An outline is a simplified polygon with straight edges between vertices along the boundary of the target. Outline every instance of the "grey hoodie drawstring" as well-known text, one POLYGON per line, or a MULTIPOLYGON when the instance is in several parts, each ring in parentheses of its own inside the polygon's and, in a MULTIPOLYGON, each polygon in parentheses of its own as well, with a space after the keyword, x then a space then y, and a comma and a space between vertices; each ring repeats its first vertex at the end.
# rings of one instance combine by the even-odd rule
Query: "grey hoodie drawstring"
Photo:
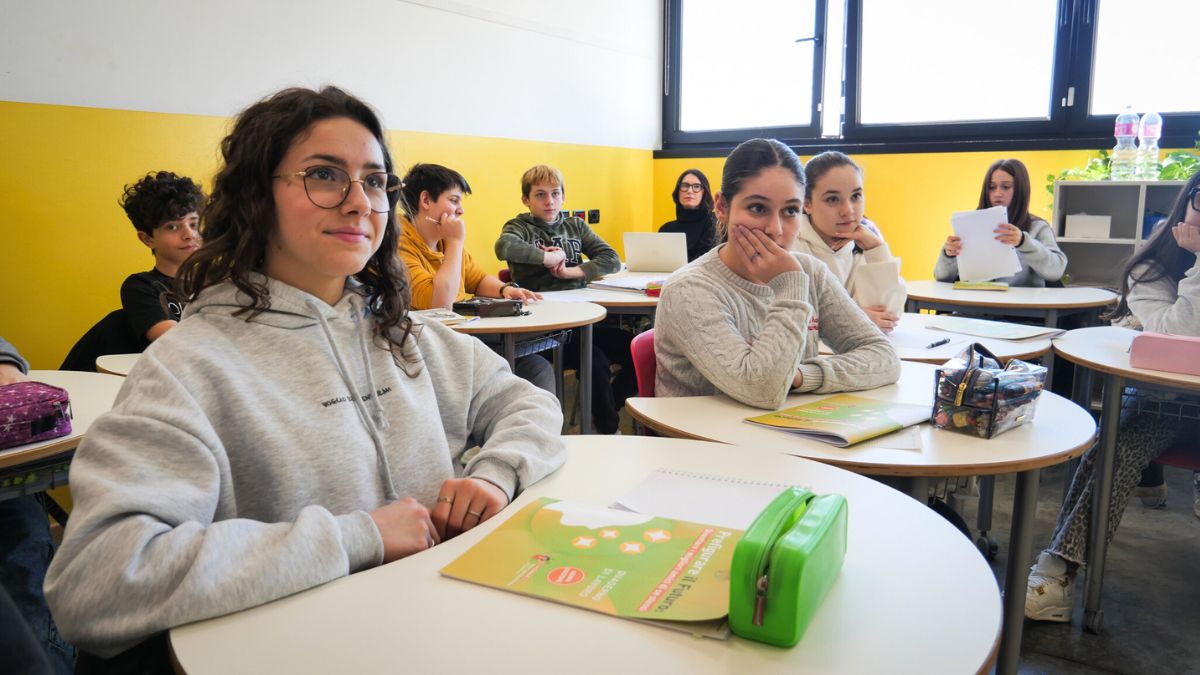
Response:
POLYGON ((373 395, 371 399, 373 403, 373 421, 383 430, 387 430, 390 425, 384 412, 373 376, 373 371, 370 364, 368 337, 362 326, 363 308, 359 306, 359 298, 351 295, 350 300, 352 308, 353 318, 359 337, 360 352, 363 360, 369 386, 373 395))
POLYGON ((378 402, 378 394, 375 387, 359 315, 362 309, 355 303, 356 299, 353 295, 350 299, 354 318, 354 323, 359 336, 371 394, 375 399, 375 413, 383 424, 376 424, 376 417, 368 413, 364 405, 363 400, 345 366, 327 321, 320 307, 314 300, 306 299, 306 303, 318 320, 331 347, 335 366, 351 394, 352 400, 358 413, 372 440, 382 472, 386 499, 394 501, 399 499, 394 483, 380 433, 380 427, 387 428, 387 421, 383 414, 382 406, 378 402))

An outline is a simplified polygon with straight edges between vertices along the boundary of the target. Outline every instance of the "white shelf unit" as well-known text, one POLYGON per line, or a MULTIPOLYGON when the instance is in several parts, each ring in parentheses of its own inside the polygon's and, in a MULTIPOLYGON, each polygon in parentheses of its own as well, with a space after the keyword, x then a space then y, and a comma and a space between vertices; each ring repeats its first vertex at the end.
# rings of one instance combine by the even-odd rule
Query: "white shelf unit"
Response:
POLYGON ((1148 236, 1148 219, 1167 215, 1184 181, 1056 181, 1054 187, 1052 226, 1060 246, 1069 259, 1066 272, 1071 278, 1071 284, 1119 288, 1125 263, 1148 236), (1111 220, 1108 238, 1065 237, 1066 215, 1107 215, 1111 220))

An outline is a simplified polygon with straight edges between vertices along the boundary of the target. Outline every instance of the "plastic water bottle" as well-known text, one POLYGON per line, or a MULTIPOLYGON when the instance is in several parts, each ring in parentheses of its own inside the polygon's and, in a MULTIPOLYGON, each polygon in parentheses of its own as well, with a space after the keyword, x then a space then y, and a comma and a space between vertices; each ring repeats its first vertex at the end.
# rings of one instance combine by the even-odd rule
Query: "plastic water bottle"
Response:
POLYGON ((1117 142, 1111 155, 1110 170, 1110 180, 1131 180, 1135 177, 1137 157, 1137 150, 1135 146, 1135 140, 1138 130, 1138 115, 1132 111, 1131 106, 1126 106, 1125 110, 1116 118, 1114 132, 1117 142))
POLYGON ((1157 180, 1159 173, 1158 157, 1159 153, 1158 141, 1162 134, 1162 116, 1155 112, 1147 112, 1142 116, 1139 124, 1136 174, 1137 180, 1157 180))

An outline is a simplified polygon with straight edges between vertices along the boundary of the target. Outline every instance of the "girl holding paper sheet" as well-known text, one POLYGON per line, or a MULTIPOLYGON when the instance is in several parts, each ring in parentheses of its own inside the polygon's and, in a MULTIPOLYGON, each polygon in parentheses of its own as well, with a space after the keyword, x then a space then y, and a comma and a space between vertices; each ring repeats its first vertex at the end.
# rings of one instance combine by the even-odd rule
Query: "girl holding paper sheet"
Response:
MULTIPOLYGON (((1066 256, 1058 246, 1052 229, 1047 222, 1029 213, 1030 183, 1026 166, 1018 159, 1003 159, 995 162, 987 169, 977 209, 985 209, 996 206, 1005 206, 1008 212, 1009 222, 999 225, 995 231, 997 241, 1015 248, 1023 268, 1013 276, 994 280, 1007 283, 1011 286, 1042 287, 1061 278, 1068 262, 1066 256)), ((962 251, 963 243, 959 237, 951 235, 947 239, 939 255, 933 274, 938 281, 951 282, 959 280, 957 257, 962 251)))
POLYGON ((848 155, 829 150, 814 157, 805 166, 806 189, 803 208, 807 217, 802 219, 793 250, 809 254, 825 263, 871 320, 886 333, 896 328, 906 299, 905 284, 899 273, 899 259, 894 257, 877 226, 864 217, 865 201, 862 170, 848 155))
MULTIPOLYGON (((1168 219, 1126 265, 1121 302, 1108 318, 1116 321, 1132 319, 1149 331, 1200 337, 1200 189, 1200 174, 1195 174, 1182 189, 1168 219)), ((1028 618, 1069 623, 1073 606, 1074 575, 1086 561, 1095 477, 1095 445, 1083 457, 1064 500, 1049 547, 1040 554, 1029 576, 1025 612, 1028 618)), ((1149 413, 1139 409, 1137 398, 1127 395, 1117 438, 1107 536, 1111 542, 1130 496, 1147 465, 1169 447, 1200 434, 1200 424, 1196 417, 1200 399, 1179 397, 1157 401, 1160 409, 1149 413)), ((1200 518, 1200 501, 1196 502, 1196 514, 1200 518)))

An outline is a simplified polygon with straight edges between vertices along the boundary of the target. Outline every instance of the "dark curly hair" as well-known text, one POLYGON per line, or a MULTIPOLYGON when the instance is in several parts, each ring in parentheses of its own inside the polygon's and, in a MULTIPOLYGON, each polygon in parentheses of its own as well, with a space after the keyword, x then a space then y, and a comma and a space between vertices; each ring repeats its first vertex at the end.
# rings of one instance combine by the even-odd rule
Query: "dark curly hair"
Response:
MULTIPOLYGON (((250 299, 250 305, 236 312, 256 315, 271 306, 267 284, 251 279, 251 272, 263 272, 266 247, 276 221, 272 178, 290 146, 320 120, 345 117, 363 125, 380 144, 386 172, 393 172, 393 162, 385 142, 382 124, 372 109, 364 102, 338 88, 330 86, 317 91, 303 88, 284 89, 250 106, 236 118, 232 131, 221 141, 223 164, 215 177, 213 191, 199 229, 205 243, 181 267, 177 276, 177 293, 188 302, 194 301, 204 289, 228 280, 250 299)), ((376 338, 387 346, 399 363, 405 343, 413 329, 408 313, 411 291, 406 273, 397 256, 398 230, 394 208, 388 212, 383 241, 362 270, 353 276, 366 288, 368 309, 376 316, 376 338), (401 336, 396 340, 393 329, 399 327, 401 336)))
POLYGON ((189 178, 167 171, 150 172, 135 183, 127 185, 118 201, 137 231, 152 235, 154 229, 166 222, 182 218, 192 212, 203 213, 205 196, 199 185, 189 178))

